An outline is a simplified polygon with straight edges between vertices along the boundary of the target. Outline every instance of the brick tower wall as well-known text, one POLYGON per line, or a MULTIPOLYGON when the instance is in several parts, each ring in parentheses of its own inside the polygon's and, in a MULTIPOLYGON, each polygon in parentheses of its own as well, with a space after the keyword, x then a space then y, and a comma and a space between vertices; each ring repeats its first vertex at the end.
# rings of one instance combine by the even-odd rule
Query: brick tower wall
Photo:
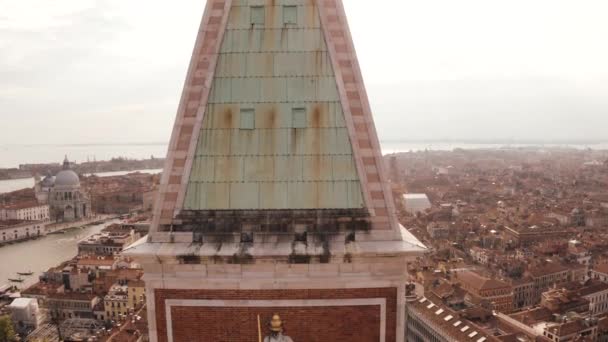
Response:
POLYGON ((173 336, 172 341, 247 342, 258 340, 258 331, 257 318, 259 314, 262 324, 263 336, 268 335, 267 324, 273 313, 278 313, 284 321, 286 334, 296 342, 303 341, 311 342, 396 341, 397 307, 397 288, 368 288, 364 289, 290 290, 178 290, 164 289, 155 291, 157 315, 158 342, 170 342, 169 334, 173 336), (167 308, 169 307, 171 326, 167 325, 167 308))

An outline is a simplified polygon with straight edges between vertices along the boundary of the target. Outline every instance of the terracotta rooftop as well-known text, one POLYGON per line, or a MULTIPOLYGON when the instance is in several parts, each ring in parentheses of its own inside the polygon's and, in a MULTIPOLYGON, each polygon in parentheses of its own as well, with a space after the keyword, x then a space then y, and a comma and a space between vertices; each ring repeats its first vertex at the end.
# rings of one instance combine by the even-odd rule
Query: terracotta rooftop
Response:
POLYGON ((531 309, 510 315, 513 318, 525 324, 530 325, 535 323, 549 320, 553 318, 553 314, 549 309, 542 307, 531 309))
POLYGON ((579 294, 582 296, 586 296, 595 293, 608 290, 608 283, 606 283, 598 281, 591 281, 591 282, 579 290, 579 294))
POLYGON ((478 290, 489 290, 508 287, 511 286, 507 283, 496 279, 488 278, 484 277, 474 272, 468 271, 458 273, 458 280, 462 283, 466 283, 470 287, 474 288, 478 290))
POLYGON ((49 300, 50 299, 59 299, 84 301, 91 301, 96 297, 98 297, 94 294, 90 293, 68 292, 70 293, 52 293, 48 295, 49 300))
POLYGON ((39 204, 35 199, 33 200, 25 200, 7 204, 1 205, 3 204, 0 204, 0 208, 17 210, 19 209, 23 209, 35 207, 46 206, 42 204, 39 204))
POLYGON ((569 268, 560 264, 556 263, 547 263, 547 264, 540 266, 539 266, 532 268, 528 271, 532 276, 537 278, 556 273, 564 272, 569 270, 569 268))
POLYGON ((603 263, 605 264, 600 264, 593 267, 592 270, 596 272, 607 274, 608 274, 608 263, 603 263))
POLYGON ((568 336, 576 333, 581 332, 589 328, 589 327, 582 318, 577 320, 571 321, 561 324, 546 328, 546 330, 557 336, 562 337, 568 336))
POLYGON ((58 283, 46 282, 38 282, 21 292, 22 296, 35 295, 47 295, 55 292, 63 285, 58 283))
POLYGON ((78 260, 77 265, 81 267, 88 266, 106 266, 110 267, 114 265, 115 261, 114 258, 83 258, 78 260))

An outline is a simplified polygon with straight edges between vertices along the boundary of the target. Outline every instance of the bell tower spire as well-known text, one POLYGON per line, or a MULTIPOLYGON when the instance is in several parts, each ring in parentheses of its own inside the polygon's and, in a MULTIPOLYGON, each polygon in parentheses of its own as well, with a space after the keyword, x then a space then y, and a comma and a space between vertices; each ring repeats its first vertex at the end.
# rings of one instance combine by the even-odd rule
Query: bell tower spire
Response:
POLYGON ((146 277, 151 341, 181 341, 204 335, 209 341, 222 340, 234 321, 234 313, 238 313, 240 340, 259 340, 258 317, 266 321, 274 320, 275 336, 285 321, 290 335, 297 342, 321 331, 333 331, 323 340, 349 340, 356 335, 360 341, 404 342, 405 289, 408 282, 407 263, 423 255, 427 248, 399 224, 364 83, 341 0, 208 0, 178 109, 147 242, 135 245, 125 253, 141 261, 146 277), (314 325, 291 324, 304 317, 326 317, 314 325), (350 331, 337 331, 336 326, 348 326, 350 331))

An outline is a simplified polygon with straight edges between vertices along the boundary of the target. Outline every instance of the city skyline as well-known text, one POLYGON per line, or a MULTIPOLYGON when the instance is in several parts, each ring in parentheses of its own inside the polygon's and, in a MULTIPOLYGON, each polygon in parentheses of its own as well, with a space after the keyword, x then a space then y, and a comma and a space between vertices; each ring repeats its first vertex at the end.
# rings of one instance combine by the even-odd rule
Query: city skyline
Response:
MULTIPOLYGON (((603 63, 608 57, 608 48, 600 40, 608 34, 608 25, 601 20, 608 5, 597 0, 575 5, 567 1, 538 1, 533 4, 517 1, 506 4, 470 0, 454 4, 444 1, 429 3, 384 1, 371 8, 354 1, 345 2, 381 140, 549 140, 601 140, 605 135, 601 128, 607 125, 608 100, 602 95, 608 92, 608 67, 603 63), (386 31, 399 33, 396 37, 385 35, 386 31), (395 10, 383 11, 389 3, 395 10)), ((0 56, 0 110, 5 124, 0 132, 0 145, 20 141, 36 144, 83 144, 167 142, 177 106, 196 30, 205 1, 189 0, 168 6, 164 1, 151 1, 144 12, 135 4, 112 1, 81 1, 67 0, 51 5, 39 0, 0 3, 0 48, 7 51, 0 56), (144 120, 147 129, 132 130, 144 120)))
POLYGON ((603 18, 608 2, 559 0, 364 1, 350 0, 183 0, 174 5, 165 0, 136 1, 104 0, 0 0, 0 207, 0 340, 13 341, 185 342, 194 340, 244 342, 403 342, 608 341, 608 135, 608 81, 608 25, 603 18))

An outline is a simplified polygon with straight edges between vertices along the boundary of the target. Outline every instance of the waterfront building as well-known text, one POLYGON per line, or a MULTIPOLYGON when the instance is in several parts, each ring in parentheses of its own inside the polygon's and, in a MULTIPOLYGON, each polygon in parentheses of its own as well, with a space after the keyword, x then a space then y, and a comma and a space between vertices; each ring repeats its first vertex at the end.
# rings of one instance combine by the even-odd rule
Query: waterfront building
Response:
POLYGON ((59 222, 69 222, 76 221, 88 218, 92 216, 90 199, 88 195, 81 187, 79 176, 71 168, 70 162, 66 157, 63 163, 63 168, 55 177, 47 176, 42 180, 37 181, 35 185, 36 197, 42 203, 48 203, 50 210, 50 217, 52 221, 59 222))
POLYGON ((142 234, 145 235, 147 228, 145 224, 114 224, 105 228, 98 234, 92 235, 78 243, 78 254, 82 256, 86 255, 101 256, 112 256, 121 253, 124 248, 136 241, 140 238, 142 234))
POLYGON ((45 222, 40 221, 7 220, 9 221, 0 221, 0 245, 10 243, 26 240, 45 235, 45 222))
POLYGON ((325 341, 351 341, 354 335, 361 341, 403 342, 405 327, 405 286, 408 280, 406 264, 423 255, 427 249, 397 221, 392 192, 386 179, 380 146, 341 0, 308 1, 210 0, 206 8, 174 128, 148 239, 126 250, 144 267, 151 341, 223 340, 228 330, 237 333, 239 341, 257 340, 260 326, 267 335, 266 324, 276 313, 285 320, 290 337, 297 342, 322 333, 325 341))
POLYGON ((95 255, 114 255, 118 254, 127 246, 134 242, 133 237, 140 235, 126 234, 121 236, 105 234, 95 234, 78 243, 78 250, 79 254, 84 255, 88 254, 95 255))

